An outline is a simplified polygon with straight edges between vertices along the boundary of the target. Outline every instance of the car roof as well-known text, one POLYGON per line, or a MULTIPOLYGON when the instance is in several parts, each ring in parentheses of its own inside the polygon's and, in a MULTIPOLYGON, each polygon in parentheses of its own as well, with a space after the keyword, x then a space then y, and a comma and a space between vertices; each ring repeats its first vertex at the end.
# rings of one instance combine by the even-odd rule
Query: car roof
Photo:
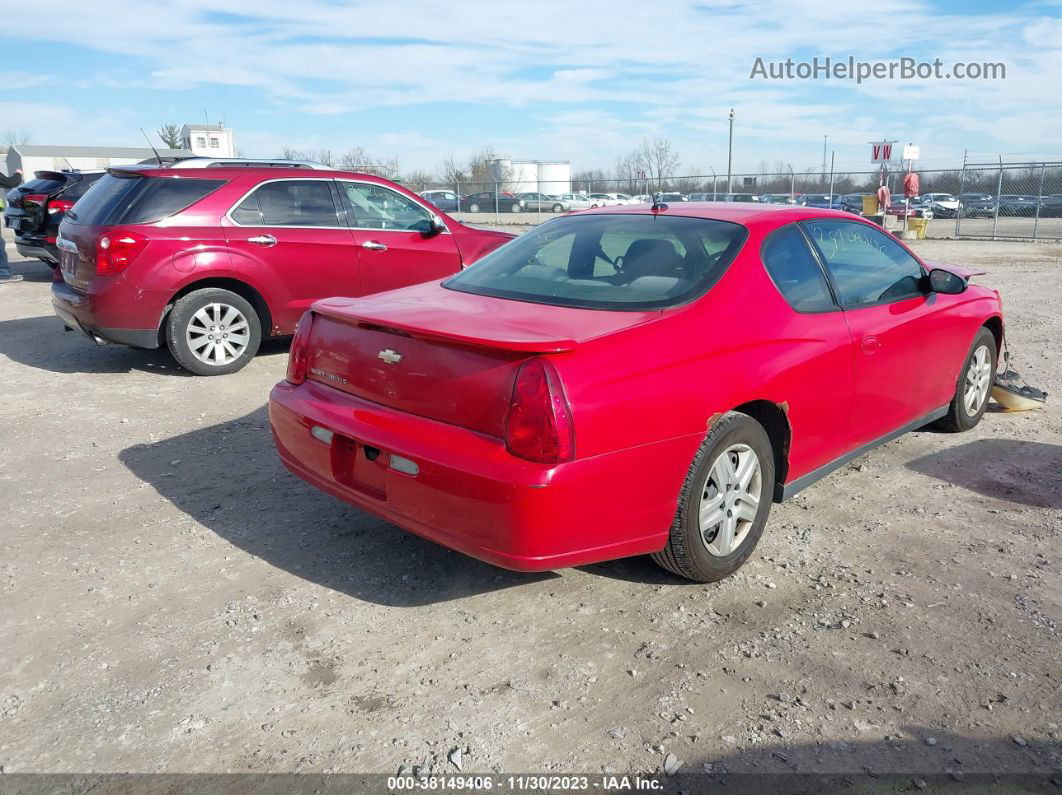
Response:
POLYGON ((393 181, 372 174, 334 169, 330 170, 312 169, 301 167, 277 167, 215 166, 207 168, 182 168, 178 165, 161 167, 156 164, 114 165, 106 170, 111 173, 137 174, 147 177, 175 177, 208 179, 213 178, 233 179, 239 177, 253 176, 280 179, 348 178, 355 177, 360 180, 386 185, 395 185, 393 181))
MULTIPOLYGON (((855 220, 857 216, 838 210, 810 208, 802 205, 774 204, 755 202, 683 202, 673 208, 659 210, 657 214, 700 218, 733 222, 744 225, 765 223, 779 225, 795 221, 821 218, 855 220)), ((642 206, 627 206, 622 205, 581 211, 577 215, 639 215, 652 214, 642 206)))

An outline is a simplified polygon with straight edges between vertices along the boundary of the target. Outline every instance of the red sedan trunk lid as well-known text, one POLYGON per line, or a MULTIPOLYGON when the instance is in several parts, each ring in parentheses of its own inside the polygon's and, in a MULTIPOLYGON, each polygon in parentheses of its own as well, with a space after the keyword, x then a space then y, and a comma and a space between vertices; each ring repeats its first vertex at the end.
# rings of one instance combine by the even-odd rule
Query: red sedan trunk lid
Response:
POLYGON ((531 355, 570 352, 589 340, 636 326, 658 317, 661 312, 631 312, 579 309, 501 299, 448 290, 435 282, 362 298, 329 298, 312 306, 316 315, 310 339, 309 378, 357 396, 404 411, 502 437, 517 366, 531 355))

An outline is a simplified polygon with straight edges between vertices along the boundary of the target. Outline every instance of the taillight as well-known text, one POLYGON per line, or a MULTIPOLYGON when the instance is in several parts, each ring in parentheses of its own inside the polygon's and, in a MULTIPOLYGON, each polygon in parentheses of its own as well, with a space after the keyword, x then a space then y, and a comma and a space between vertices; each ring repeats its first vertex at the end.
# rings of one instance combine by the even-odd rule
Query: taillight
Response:
POLYGON ((540 463, 553 464, 573 459, 575 447, 574 427, 568 402, 557 371, 547 359, 533 358, 523 364, 517 374, 505 427, 506 448, 514 455, 540 463))
POLYGON ((25 208, 27 204, 37 204, 43 206, 48 200, 48 196, 45 194, 27 194, 21 198, 22 206, 25 208))
POLYGON ((314 317, 312 311, 306 311, 297 323, 295 335, 292 340, 289 355, 287 370, 285 378, 288 382, 296 385, 301 384, 305 381, 308 373, 309 351, 309 340, 314 317))
POLYGON ((147 237, 141 233, 122 230, 115 230, 100 236, 97 242, 96 275, 112 275, 122 272, 143 250, 149 241, 147 237))
POLYGON ((67 199, 56 198, 51 200, 48 205, 47 210, 48 214, 64 213, 72 209, 76 201, 67 199))

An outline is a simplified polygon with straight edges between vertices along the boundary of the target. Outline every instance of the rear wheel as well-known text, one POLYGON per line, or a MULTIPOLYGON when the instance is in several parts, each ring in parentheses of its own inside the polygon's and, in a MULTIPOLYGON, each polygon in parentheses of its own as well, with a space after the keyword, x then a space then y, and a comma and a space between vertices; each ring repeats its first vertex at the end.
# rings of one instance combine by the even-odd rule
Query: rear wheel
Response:
POLYGON ((982 327, 978 331, 958 377, 956 388, 947 414, 937 423, 940 428, 952 432, 960 432, 972 429, 979 423, 986 409, 995 373, 997 355, 995 337, 989 329, 982 327))
POLYGON ((248 301, 233 292, 218 288, 207 288, 192 292, 178 300, 168 315, 166 329, 166 343, 173 356, 182 367, 198 375, 221 375, 235 372, 243 368, 255 355, 261 342, 261 325, 257 314, 248 301))
POLYGON ((555 203, 551 208, 553 213, 558 213, 563 211, 563 205, 559 203, 555 203))
POLYGON ((521 206, 517 203, 513 203, 510 208, 511 213, 518 213, 522 210, 521 206))
POLYGON ((695 456, 679 496, 678 507, 666 548, 652 556, 658 564, 676 574, 698 582, 719 581, 739 568, 750 556, 761 536, 770 511, 774 484, 774 460, 771 442, 762 426, 748 415, 731 411, 715 423, 695 456))
POLYGON ((477 213, 480 211, 480 207, 478 203, 473 203, 469 205, 469 212, 473 213, 477 213))

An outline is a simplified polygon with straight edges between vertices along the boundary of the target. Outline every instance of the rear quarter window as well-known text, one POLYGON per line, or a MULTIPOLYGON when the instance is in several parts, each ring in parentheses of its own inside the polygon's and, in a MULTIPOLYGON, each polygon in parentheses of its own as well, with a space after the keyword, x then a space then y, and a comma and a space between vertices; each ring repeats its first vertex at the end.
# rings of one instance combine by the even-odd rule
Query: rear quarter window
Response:
POLYGON ((67 219, 78 225, 137 224, 153 223, 180 212, 205 197, 224 184, 227 180, 161 177, 121 176, 107 173, 78 201, 73 212, 67 214, 67 219))

